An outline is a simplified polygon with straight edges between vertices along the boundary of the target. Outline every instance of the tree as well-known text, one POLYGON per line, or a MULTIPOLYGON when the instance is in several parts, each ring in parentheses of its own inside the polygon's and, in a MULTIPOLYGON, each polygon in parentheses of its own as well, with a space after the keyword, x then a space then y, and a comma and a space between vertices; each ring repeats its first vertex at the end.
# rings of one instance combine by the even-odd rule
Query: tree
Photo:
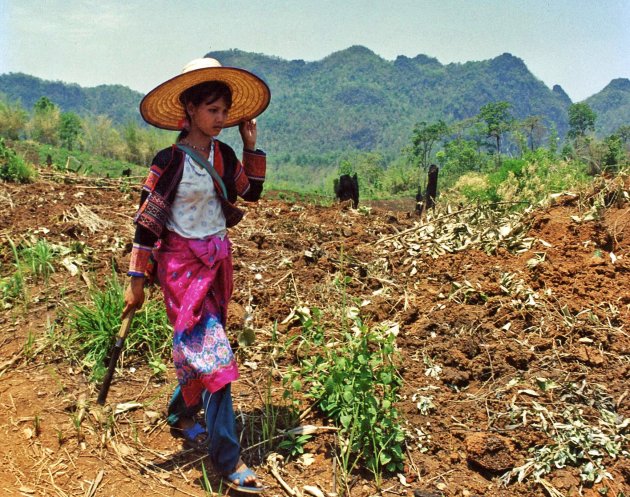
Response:
POLYGON ((491 102, 481 107, 478 118, 486 124, 486 136, 493 139, 496 148, 497 160, 500 161, 502 136, 510 130, 514 121, 514 117, 511 112, 511 106, 510 102, 500 101, 498 102, 491 102))
POLYGON ((530 150, 534 151, 539 145, 545 132, 545 127, 543 123, 543 116, 539 115, 535 115, 533 116, 529 116, 519 123, 521 128, 527 136, 530 150))
POLYGON ((423 121, 417 124, 414 129, 412 137, 412 148, 411 153, 413 158, 423 169, 427 170, 430 161, 432 150, 435 144, 449 133, 449 128, 442 119, 436 122, 429 124, 423 121))
POLYGON ((442 151, 438 152, 437 157, 438 162, 443 170, 451 177, 458 177, 472 171, 479 172, 483 166, 484 158, 477 153, 477 148, 475 142, 470 140, 457 139, 447 143, 442 151))
POLYGON ((623 163, 626 158, 626 154, 622 137, 616 134, 612 134, 604 139, 604 150, 603 165, 607 168, 613 168, 623 163))
POLYGON ((74 146, 79 143, 77 142, 82 130, 82 123, 80 118, 77 114, 70 112, 65 112, 61 114, 60 121, 59 137, 62 145, 69 150, 73 150, 74 146))
POLYGON ((373 152, 359 154, 354 158, 355 164, 354 170, 357 174, 360 182, 362 192, 373 194, 381 190, 383 177, 385 168, 384 158, 380 153, 373 152))
POLYGON ((31 138, 42 143, 53 145, 57 145, 59 141, 60 117, 60 110, 55 104, 46 97, 41 97, 34 105, 33 110, 33 114, 28 124, 29 133, 31 138))
POLYGON ((619 127, 615 133, 615 135, 619 136, 624 145, 628 143, 630 140, 630 125, 623 125, 619 127))
POLYGON ((124 159, 127 155, 127 144, 121 136, 119 132, 113 127, 111 119, 102 115, 93 118, 83 121, 83 133, 81 137, 82 144, 85 150, 94 154, 116 159, 124 159))
POLYGON ((568 110, 569 126, 568 136, 571 138, 576 139, 585 137, 588 131, 594 131, 596 119, 597 118, 596 114, 587 103, 575 103, 570 106, 568 110))
POLYGON ((55 110, 56 106, 48 97, 42 96, 35 103, 33 107, 34 113, 45 113, 55 110))
POLYGON ((19 102, 11 103, 0 100, 0 136, 15 140, 19 139, 20 135, 24 132, 28 118, 28 113, 19 102))

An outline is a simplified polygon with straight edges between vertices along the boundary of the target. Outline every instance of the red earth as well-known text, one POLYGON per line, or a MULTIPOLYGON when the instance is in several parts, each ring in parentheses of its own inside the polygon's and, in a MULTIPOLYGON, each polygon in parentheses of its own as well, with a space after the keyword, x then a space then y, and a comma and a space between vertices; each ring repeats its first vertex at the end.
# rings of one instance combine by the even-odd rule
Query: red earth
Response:
MULTIPOLYGON (((257 334, 253 345, 236 349, 243 376, 232 390, 246 459, 267 486, 266 495, 308 495, 308 486, 318 487, 324 495, 487 496, 622 496, 630 487, 628 416, 630 284, 630 180, 619 177, 596 180, 591 190, 574 195, 560 195, 519 218, 521 248, 512 246, 509 233, 488 252, 479 243, 434 257, 423 249, 449 240, 427 241, 428 223, 408 211, 413 203, 364 203, 357 212, 345 204, 321 205, 310 200, 289 201, 277 192, 268 193, 258 204, 245 204, 246 218, 229 233, 234 244, 235 290, 228 327, 234 343, 246 317, 257 334), (287 408, 282 377, 302 354, 289 340, 301 332, 298 322, 286 319, 295 308, 320 308, 327 333, 339 333, 339 308, 344 297, 357 303, 367 325, 398 325, 396 365, 403 381, 397 408, 407 432, 405 470, 376 479, 361 465, 344 482, 335 454, 340 438, 334 430, 320 430, 304 445, 305 456, 291 458, 274 443, 267 443, 260 429, 270 412, 281 418, 287 408), (595 484, 581 480, 580 470, 594 455, 587 455, 575 465, 552 466, 537 481, 530 472, 506 485, 500 476, 524 465, 533 454, 557 443, 554 436, 576 420, 565 413, 580 413, 583 433, 592 441, 597 428, 614 439, 609 429, 600 424, 603 409, 614 414, 619 455, 603 454, 601 463, 610 476, 595 484), (346 277, 344 289, 337 284, 341 275, 346 277), (270 451, 281 454, 273 463, 270 451)), ((124 355, 104 409, 96 405, 97 388, 77 357, 72 357, 56 337, 73 335, 66 315, 73 304, 89 302, 89 287, 101 287, 113 268, 123 276, 128 261, 138 181, 97 180, 43 171, 38 181, 30 185, 0 184, 0 277, 5 281, 16 272, 10 241, 21 245, 40 239, 67 246, 81 242, 88 256, 74 276, 58 259, 53 262, 55 271, 47 284, 27 278, 24 302, 0 301, 0 428, 6 442, 0 445, 0 494, 10 496, 135 496, 140 495, 201 496, 204 467, 215 493, 221 486, 201 454, 184 448, 165 426, 165 407, 176 380, 171 366, 158 377, 145 362, 124 355), (116 414, 112 410, 127 402, 127 410, 116 414)), ((298 399, 302 425, 330 426, 330 421, 304 398, 298 399)), ((457 214, 443 210, 432 218, 457 223, 457 214)))

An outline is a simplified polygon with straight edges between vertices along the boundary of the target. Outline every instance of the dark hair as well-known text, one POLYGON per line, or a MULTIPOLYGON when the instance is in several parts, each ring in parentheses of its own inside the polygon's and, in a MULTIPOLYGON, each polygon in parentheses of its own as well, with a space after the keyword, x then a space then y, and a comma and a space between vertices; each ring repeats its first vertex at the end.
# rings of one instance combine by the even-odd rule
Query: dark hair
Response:
MULTIPOLYGON (((206 101, 212 103, 222 98, 224 99, 229 109, 232 104, 232 93, 230 87, 225 83, 218 81, 208 81, 196 85, 186 90, 180 95, 179 99, 183 106, 188 120, 191 120, 186 107, 189 102, 195 107, 206 101)), ((182 129, 177 139, 179 141, 187 136, 189 131, 186 129, 182 129)))

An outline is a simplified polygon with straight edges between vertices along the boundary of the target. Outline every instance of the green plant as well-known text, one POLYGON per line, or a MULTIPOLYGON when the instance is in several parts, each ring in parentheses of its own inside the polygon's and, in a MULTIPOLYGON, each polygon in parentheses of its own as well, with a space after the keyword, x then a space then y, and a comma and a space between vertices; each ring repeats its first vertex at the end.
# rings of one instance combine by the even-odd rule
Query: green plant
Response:
POLYGON ((574 407, 565 409, 561 414, 553 413, 543 405, 532 402, 534 413, 525 408, 513 407, 515 416, 527 417, 541 421, 532 423, 533 427, 541 429, 553 442, 530 449, 531 455, 524 464, 509 471, 502 478, 506 484, 515 479, 520 482, 530 477, 538 481, 555 469, 570 466, 578 467, 582 481, 588 484, 599 483, 605 479, 613 479, 604 464, 604 458, 629 457, 630 453, 628 450, 630 419, 602 408, 599 412, 598 426, 586 420, 581 409, 574 407))
MULTIPOLYGON (((71 309, 69 319, 74 332, 73 339, 69 345, 81 356, 83 365, 92 369, 92 379, 97 380, 102 379, 107 366, 105 360, 121 324, 121 313, 123 306, 123 287, 116 274, 112 274, 102 290, 98 289, 91 292, 91 305, 77 304, 71 309)), ((136 312, 132 327, 125 343, 125 354, 142 356, 147 362, 166 357, 170 354, 172 332, 162 303, 155 300, 148 299, 142 309, 136 312)))
POLYGON ((148 362, 149 365, 152 371, 153 376, 162 377, 166 373, 167 369, 167 365, 163 361, 161 357, 156 357, 148 362))
POLYGON ((10 239, 8 240, 14 259, 13 265, 16 271, 11 275, 0 279, 0 294, 4 308, 8 308, 12 307, 14 301, 21 299, 26 307, 28 300, 28 295, 25 283, 25 279, 18 250, 13 241, 10 239))
POLYGON ((216 495, 219 496, 223 495, 223 482, 221 481, 218 488, 216 494, 213 489, 206 470, 204 462, 202 460, 202 487, 206 496, 211 497, 216 495))
POLYGON ((4 142, 4 139, 0 138, 0 180, 21 183, 27 183, 32 182, 35 176, 35 170, 25 162, 23 158, 17 155, 14 150, 7 147, 4 142))
POLYGON ((400 424, 395 404, 402 381, 396 370, 395 361, 396 357, 395 336, 387 327, 379 326, 370 328, 363 323, 357 313, 349 313, 354 316, 352 329, 344 332, 343 341, 337 347, 326 349, 325 355, 306 358, 301 363, 301 375, 308 386, 305 394, 316 402, 320 410, 341 428, 341 436, 349 441, 348 451, 363 458, 369 470, 378 478, 384 469, 391 471, 402 469, 404 433, 400 424))
POLYGON ((66 438, 64 433, 63 430, 59 429, 56 429, 56 431, 58 446, 61 447, 64 443, 66 438))
POLYGON ((287 452, 289 459, 300 455, 304 453, 304 446, 306 442, 312 438, 312 436, 307 434, 301 435, 290 433, 278 444, 278 448, 283 450, 287 452))
POLYGON ((29 330, 28 335, 27 333, 26 341, 23 348, 25 358, 31 359, 33 356, 34 350, 35 336, 32 331, 33 330, 29 330))
POLYGON ((52 246, 45 240, 39 239, 32 245, 23 249, 21 252, 25 263, 36 279, 41 278, 47 283, 54 270, 52 262, 55 256, 55 252, 52 246))

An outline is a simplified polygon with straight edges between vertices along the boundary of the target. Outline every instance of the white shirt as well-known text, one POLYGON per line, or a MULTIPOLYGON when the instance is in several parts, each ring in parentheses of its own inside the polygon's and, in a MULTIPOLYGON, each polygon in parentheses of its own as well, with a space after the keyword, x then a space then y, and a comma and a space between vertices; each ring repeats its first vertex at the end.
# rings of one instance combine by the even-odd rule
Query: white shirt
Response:
MULTIPOLYGON (((166 227, 184 237, 191 239, 203 239, 213 235, 225 236, 226 230, 226 222, 211 176, 204 168, 196 163, 186 154, 184 161, 183 174, 171 207, 171 212, 166 227)), ((209 156, 213 158, 213 149, 209 156)))

